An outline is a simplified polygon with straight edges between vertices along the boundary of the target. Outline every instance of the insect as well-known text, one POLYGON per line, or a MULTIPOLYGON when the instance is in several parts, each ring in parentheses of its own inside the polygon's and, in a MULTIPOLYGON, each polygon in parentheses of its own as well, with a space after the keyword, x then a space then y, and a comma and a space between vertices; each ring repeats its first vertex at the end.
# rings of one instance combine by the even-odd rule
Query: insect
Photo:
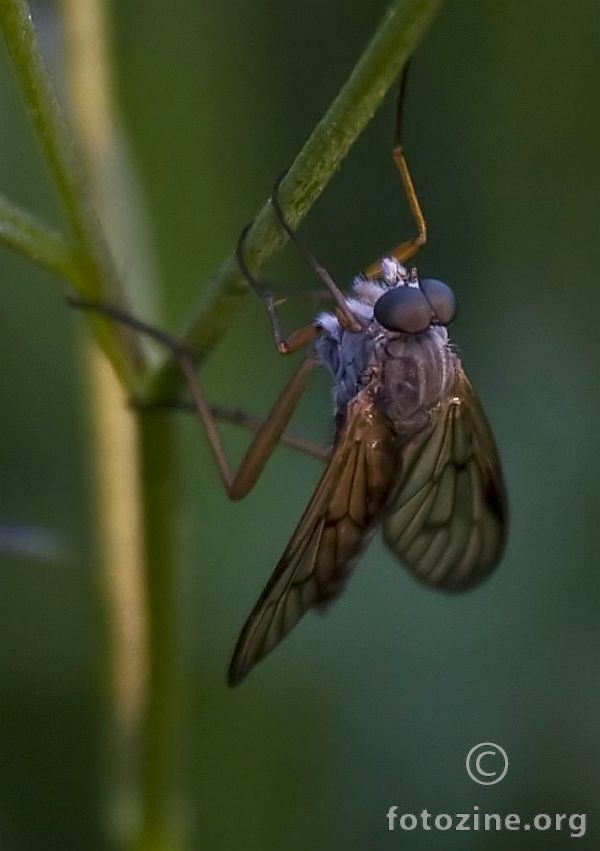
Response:
POLYGON ((167 335, 126 314, 110 308, 76 302, 126 322, 169 346, 178 358, 227 493, 233 499, 240 499, 252 489, 279 440, 326 461, 326 468, 290 540, 240 634, 229 669, 229 684, 235 685, 284 638, 310 608, 324 606, 340 594, 362 551, 381 524, 388 549, 423 583, 447 591, 460 591, 479 584, 499 562, 506 535, 506 500, 500 464, 490 426, 446 330, 456 311, 455 297, 448 285, 431 278, 420 279, 416 270, 405 265, 426 241, 426 225, 403 150, 400 125, 407 74, 399 87, 393 155, 418 232, 356 278, 350 295, 345 295, 288 224, 280 204, 277 181, 270 199, 280 224, 305 257, 333 300, 334 312, 321 313, 313 322, 286 337, 281 330, 275 300, 254 277, 244 259, 245 229, 239 239, 237 255, 242 274, 264 303, 277 351, 286 354, 311 347, 263 422, 209 407, 188 351, 167 335), (335 431, 331 450, 285 435, 285 430, 316 362, 325 366, 332 376, 335 431), (255 436, 235 476, 229 468, 216 425, 217 417, 234 420, 255 430, 255 436))

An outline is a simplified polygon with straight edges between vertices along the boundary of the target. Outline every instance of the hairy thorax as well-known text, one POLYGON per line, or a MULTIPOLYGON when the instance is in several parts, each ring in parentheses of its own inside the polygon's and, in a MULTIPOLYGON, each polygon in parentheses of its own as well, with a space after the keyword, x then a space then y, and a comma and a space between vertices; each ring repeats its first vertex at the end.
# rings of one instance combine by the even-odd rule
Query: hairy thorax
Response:
POLYGON ((416 335, 389 333, 375 323, 358 334, 343 331, 336 337, 327 333, 318 343, 316 349, 317 356, 332 372, 334 380, 334 402, 338 423, 344 420, 348 404, 361 391, 366 390, 397 434, 404 437, 417 432, 426 426, 434 408, 450 395, 459 362, 458 357, 449 344, 446 329, 442 327, 431 327, 426 331, 416 335))
POLYGON ((398 434, 412 434, 426 426, 433 409, 448 397, 455 381, 456 369, 459 364, 458 357, 449 346, 446 329, 438 327, 432 327, 419 335, 382 335, 374 341, 375 360, 381 364, 381 379, 377 398, 384 414, 398 434))

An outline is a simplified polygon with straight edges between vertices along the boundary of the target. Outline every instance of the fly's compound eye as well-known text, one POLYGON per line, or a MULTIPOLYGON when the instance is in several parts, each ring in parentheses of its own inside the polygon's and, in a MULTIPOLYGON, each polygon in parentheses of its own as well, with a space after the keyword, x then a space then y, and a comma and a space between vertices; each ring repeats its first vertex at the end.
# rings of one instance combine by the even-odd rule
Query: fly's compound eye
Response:
POLYGON ((442 282, 434 279, 423 279, 418 287, 402 285, 388 291, 379 297, 374 307, 374 317, 382 326, 391 331, 415 334, 425 331, 432 323, 446 325, 454 318, 456 311, 456 300, 450 288, 442 282))
POLYGON ((406 285, 402 285, 389 290, 379 297, 374 307, 374 315, 377 321, 388 330, 414 334, 424 331, 429 327, 432 319, 432 307, 420 288, 406 285))
POLYGON ((439 280, 426 278, 420 281, 420 286, 433 311, 434 317, 440 325, 447 325, 455 318, 457 306, 454 294, 448 285, 439 280))

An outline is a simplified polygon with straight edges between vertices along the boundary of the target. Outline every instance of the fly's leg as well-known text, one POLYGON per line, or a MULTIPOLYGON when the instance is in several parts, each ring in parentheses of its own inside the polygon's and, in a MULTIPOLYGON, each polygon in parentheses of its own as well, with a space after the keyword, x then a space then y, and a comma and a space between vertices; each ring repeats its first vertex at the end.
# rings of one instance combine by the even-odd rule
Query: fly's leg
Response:
MULTIPOLYGON (((244 250, 247 235, 252 225, 251 221, 241 232, 236 249, 236 256, 240 270, 249 285, 262 301, 268 315, 275 346, 280 353, 285 354, 303 347, 314 340, 320 332, 319 327, 313 323, 302 328, 287 337, 283 334, 276 309, 277 305, 273 297, 250 270, 246 261, 244 250)), ((334 301, 336 314, 343 328, 349 332, 360 333, 364 328, 349 308, 346 298, 327 270, 316 258, 291 227, 283 211, 279 197, 279 190, 281 183, 287 172, 283 172, 275 182, 271 195, 271 203, 279 223, 292 242, 304 257, 315 274, 325 286, 328 294, 334 301)))
MULTIPOLYGON (((417 230, 416 235, 398 245, 387 254, 403 264, 412 258, 427 241, 427 226, 404 152, 402 140, 402 119, 408 73, 408 66, 406 66, 401 77, 396 104, 395 128, 394 133, 394 144, 392 156, 400 175, 404 190, 417 230)), ((381 259, 367 267, 365 273, 367 277, 374 277, 381 273, 381 259)))
MULTIPOLYGON (((256 434, 263 426, 265 420, 239 409, 231 409, 220 406, 211 406, 211 411, 216 420, 238 425, 256 434)), ((279 437, 279 443, 323 462, 327 462, 331 456, 331 448, 314 441, 284 432, 279 437)))
MULTIPOLYGON (((240 426, 254 433, 258 432, 264 423, 263 419, 240 409, 229 408, 221 406, 210 405, 211 415, 217 420, 240 426)), ((331 447, 285 432, 279 437, 279 443, 309 456, 324 462, 328 461, 331 456, 331 447)), ((196 413, 195 403, 177 400, 173 402, 155 403, 136 405, 144 410, 162 410, 166 408, 189 413, 196 413)))
POLYGON ((312 357, 305 358, 289 379, 264 421, 256 432, 236 473, 232 472, 227 460, 216 423, 196 375, 195 369, 189 353, 179 354, 179 361, 185 376, 195 405, 198 418, 203 427, 224 486, 231 500, 241 500, 253 488, 286 428, 306 387, 309 375, 315 363, 312 357))
POLYGON ((352 332, 359 333, 363 330, 361 325, 348 307, 346 298, 334 281, 331 275, 312 253, 289 224, 282 209, 279 197, 279 190, 281 183, 287 172, 283 172, 275 183, 271 196, 271 203, 281 226, 293 243, 304 257, 315 274, 321 281, 331 296, 339 313, 343 319, 345 327, 352 332))
POLYGON ((259 425, 237 472, 231 470, 222 444, 214 416, 197 376, 191 354, 183 345, 164 332, 119 309, 71 297, 68 302, 73 306, 97 312, 147 335, 168 348, 180 365, 193 401, 196 415, 204 431, 225 490, 230 499, 238 500, 246 496, 254 486, 285 430, 302 395, 315 362, 311 356, 304 359, 291 377, 272 407, 264 421, 259 425))
POLYGON ((247 235, 252 225, 251 221, 240 234, 236 248, 236 256, 240 270, 249 285, 263 303, 269 319, 273 340, 277 349, 280 354, 290 354, 304 347, 315 339, 319 333, 319 327, 312 323, 299 329, 286 337, 282 331, 277 313, 275 300, 271 294, 266 291, 264 284, 257 280, 247 265, 244 254, 244 248, 247 235))

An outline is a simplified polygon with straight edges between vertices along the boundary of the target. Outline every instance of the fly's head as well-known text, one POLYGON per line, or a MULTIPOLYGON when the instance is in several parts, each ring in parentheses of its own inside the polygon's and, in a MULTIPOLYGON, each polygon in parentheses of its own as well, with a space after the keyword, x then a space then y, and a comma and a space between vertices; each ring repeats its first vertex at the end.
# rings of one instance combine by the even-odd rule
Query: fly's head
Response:
MULTIPOLYGON (((375 281, 363 279, 368 288, 376 287, 380 292, 373 301, 373 317, 386 331, 411 335, 422 333, 432 326, 446 326, 454 319, 456 312, 456 299, 451 289, 444 282, 431 278, 418 279, 416 268, 408 270, 394 258, 384 258, 381 264, 381 276, 375 281)), ((355 283, 355 290, 359 295, 362 284, 358 279, 355 283)), ((376 294, 372 291, 371 298, 376 294)))
MULTIPOLYGON (((411 338, 433 328, 444 329, 454 319, 456 312, 456 299, 450 287, 441 281, 431 278, 418 279, 416 267, 409 270, 394 258, 389 257, 382 259, 380 275, 376 278, 359 275, 354 279, 351 295, 346 298, 346 305, 368 336, 383 339, 405 337, 411 338)), ((324 312, 317 316, 315 323, 332 344, 339 345, 346 336, 354 338, 356 333, 347 331, 339 312, 333 313, 324 312)))

